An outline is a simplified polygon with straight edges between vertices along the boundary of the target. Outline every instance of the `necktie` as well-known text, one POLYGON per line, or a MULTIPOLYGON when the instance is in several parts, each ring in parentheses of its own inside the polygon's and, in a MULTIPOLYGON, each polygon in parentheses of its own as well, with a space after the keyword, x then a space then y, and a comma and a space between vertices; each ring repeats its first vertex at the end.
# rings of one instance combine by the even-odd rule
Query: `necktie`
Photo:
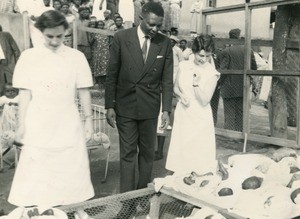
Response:
POLYGON ((145 39, 143 44, 142 47, 142 52, 144 63, 146 62, 147 54, 147 45, 149 38, 149 36, 145 35, 145 39))

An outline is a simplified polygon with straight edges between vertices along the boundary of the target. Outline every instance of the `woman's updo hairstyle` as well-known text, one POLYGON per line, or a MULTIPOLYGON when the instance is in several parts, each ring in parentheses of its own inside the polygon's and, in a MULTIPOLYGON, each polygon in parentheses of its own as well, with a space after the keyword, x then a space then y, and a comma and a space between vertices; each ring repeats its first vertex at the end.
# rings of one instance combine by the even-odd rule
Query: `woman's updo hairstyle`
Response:
POLYGON ((63 25, 63 26, 65 30, 68 29, 69 25, 65 17, 61 12, 54 10, 49 10, 45 12, 39 17, 38 18, 34 26, 42 32, 47 28, 54 28, 63 25))
POLYGON ((206 51, 207 52, 214 52, 215 48, 214 41, 212 36, 208 34, 202 34, 198 36, 194 39, 192 46, 192 52, 194 53, 198 53, 202 50, 206 51))

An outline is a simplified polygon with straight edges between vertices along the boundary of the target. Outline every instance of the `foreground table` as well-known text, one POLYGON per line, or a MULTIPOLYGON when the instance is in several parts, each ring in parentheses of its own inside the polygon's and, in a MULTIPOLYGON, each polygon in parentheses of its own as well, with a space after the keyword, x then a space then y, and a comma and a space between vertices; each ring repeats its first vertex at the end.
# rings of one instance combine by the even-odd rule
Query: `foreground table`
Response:
POLYGON ((72 205, 59 207, 60 209, 67 213, 69 219, 75 219, 74 214, 76 211, 83 210, 91 217, 97 219, 108 219, 115 218, 122 209, 126 206, 130 206, 129 212, 133 213, 132 215, 137 219, 141 219, 145 218, 150 219, 170 219, 178 217, 186 217, 190 215, 194 207, 211 207, 228 219, 245 219, 245 218, 229 212, 225 209, 210 203, 197 199, 176 191, 170 188, 162 188, 159 193, 155 192, 153 184, 149 184, 148 188, 138 190, 109 196, 88 201, 72 205))

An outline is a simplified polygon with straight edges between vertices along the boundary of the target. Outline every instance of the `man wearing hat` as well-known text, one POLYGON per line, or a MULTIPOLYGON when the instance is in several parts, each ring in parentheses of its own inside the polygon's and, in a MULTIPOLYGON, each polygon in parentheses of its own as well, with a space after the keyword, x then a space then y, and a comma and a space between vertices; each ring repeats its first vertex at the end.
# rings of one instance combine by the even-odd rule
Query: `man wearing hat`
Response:
MULTIPOLYGON (((223 74, 221 77, 221 86, 220 90, 224 105, 224 128, 226 129, 243 132, 243 96, 244 82, 243 75, 235 75, 223 74)), ((245 49, 244 45, 233 45, 224 49, 221 53, 219 57, 221 57, 219 61, 220 70, 244 70, 245 66, 244 63, 245 49)), ((229 35, 229 39, 240 39, 241 30, 237 28, 230 30, 229 35)), ((253 52, 251 54, 251 69, 256 70, 257 68, 253 52)))

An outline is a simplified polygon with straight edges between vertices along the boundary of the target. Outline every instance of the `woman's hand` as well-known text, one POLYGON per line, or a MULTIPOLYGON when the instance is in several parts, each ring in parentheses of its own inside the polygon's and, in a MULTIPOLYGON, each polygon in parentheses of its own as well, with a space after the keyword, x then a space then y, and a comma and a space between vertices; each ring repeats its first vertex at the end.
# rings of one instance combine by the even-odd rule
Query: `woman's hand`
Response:
POLYGON ((19 144, 20 146, 24 144, 22 143, 25 132, 25 128, 24 125, 19 125, 19 126, 15 134, 15 138, 14 141, 16 145, 19 144))
POLYGON ((86 142, 90 141, 92 138, 94 133, 93 126, 92 118, 87 118, 85 122, 85 127, 84 125, 85 131, 85 136, 86 142))
POLYGON ((190 102, 189 102, 188 98, 187 98, 183 95, 181 95, 180 98, 181 102, 184 106, 189 107, 190 102))

